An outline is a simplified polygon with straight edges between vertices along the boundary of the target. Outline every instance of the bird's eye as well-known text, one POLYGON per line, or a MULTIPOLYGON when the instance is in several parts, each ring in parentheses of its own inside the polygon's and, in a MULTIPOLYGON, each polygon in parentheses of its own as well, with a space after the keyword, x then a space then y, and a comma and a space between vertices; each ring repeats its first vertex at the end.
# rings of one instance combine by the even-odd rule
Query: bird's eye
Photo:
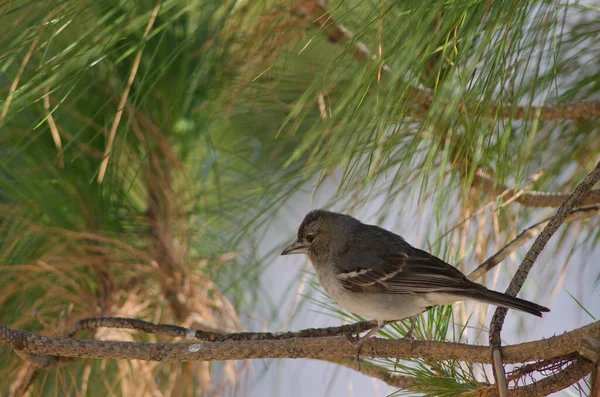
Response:
POLYGON ((310 234, 306 236, 306 239, 308 243, 313 242, 314 238, 314 235, 310 234))

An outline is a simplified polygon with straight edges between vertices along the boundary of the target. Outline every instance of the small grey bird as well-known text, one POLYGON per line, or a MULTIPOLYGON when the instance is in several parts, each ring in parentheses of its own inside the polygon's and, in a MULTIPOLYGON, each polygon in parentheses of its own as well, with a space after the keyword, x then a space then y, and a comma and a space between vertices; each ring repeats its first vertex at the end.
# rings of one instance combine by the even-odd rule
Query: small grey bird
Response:
POLYGON ((456 268, 429 253, 412 246, 400 236, 377 226, 365 224, 348 215, 322 210, 313 210, 306 215, 299 228, 296 240, 283 251, 280 255, 307 254, 325 291, 343 308, 352 313, 377 320, 378 326, 370 331, 363 339, 372 335, 388 323, 412 317, 413 321, 408 337, 411 337, 415 316, 434 306, 451 304, 457 301, 471 299, 507 308, 520 310, 541 317, 543 312, 550 312, 548 308, 525 300, 494 291, 469 280, 456 268))

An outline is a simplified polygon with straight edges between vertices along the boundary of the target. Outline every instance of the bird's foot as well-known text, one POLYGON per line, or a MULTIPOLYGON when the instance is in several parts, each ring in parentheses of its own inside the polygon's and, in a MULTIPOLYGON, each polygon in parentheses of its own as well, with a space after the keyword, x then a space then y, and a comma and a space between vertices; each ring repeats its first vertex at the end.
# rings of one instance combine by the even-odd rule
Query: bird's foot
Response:
POLYGON ((394 371, 397 371, 397 367, 399 363, 400 360, 401 359, 397 357, 395 360, 394 367, 394 371))
POLYGON ((409 328, 406 334, 403 339, 407 339, 411 341, 411 342, 414 341, 413 333, 418 316, 416 315, 411 318, 411 323, 409 328))
POLYGON ((353 345, 357 345, 355 344, 361 339, 359 334, 353 335, 355 334, 350 333, 346 333, 345 336, 349 343, 353 345))
POLYGON ((359 334, 354 335, 350 333, 345 334, 345 335, 349 343, 351 344, 356 348, 356 352, 355 359, 357 363, 357 369, 360 373, 361 369, 360 353, 363 344, 368 337, 362 337, 361 338, 359 334))
POLYGON ((351 333, 345 335, 347 339, 350 343, 356 347, 356 354, 355 358, 357 362, 358 369, 359 373, 361 369, 360 353, 363 345, 366 340, 373 336, 388 323, 384 321, 379 321, 376 326, 372 329, 364 336, 360 338, 360 334, 355 335, 349 334, 351 333))
POLYGON ((362 337, 364 338, 359 338, 353 343, 356 348, 356 352, 355 359, 357 363, 357 369, 360 373, 361 369, 361 362, 360 355, 362 347, 364 343, 368 338, 366 337, 362 337))
MULTIPOLYGON (((408 335, 408 333, 406 336, 399 338, 396 340, 404 342, 405 341, 409 343, 411 347, 411 351, 412 349, 413 343, 415 340, 415 339, 412 335, 408 335)), ((394 371, 396 371, 400 360, 400 358, 396 358, 395 361, 394 367, 394 371)))
MULTIPOLYGON (((404 337, 398 338, 399 341, 406 341, 410 343, 411 349, 412 351, 412 346, 415 339, 413 335, 414 330, 416 321, 417 320, 417 316, 413 316, 411 319, 411 324, 407 332, 404 337)), ((400 360, 400 358, 396 358, 394 366, 394 370, 396 370, 400 360)))

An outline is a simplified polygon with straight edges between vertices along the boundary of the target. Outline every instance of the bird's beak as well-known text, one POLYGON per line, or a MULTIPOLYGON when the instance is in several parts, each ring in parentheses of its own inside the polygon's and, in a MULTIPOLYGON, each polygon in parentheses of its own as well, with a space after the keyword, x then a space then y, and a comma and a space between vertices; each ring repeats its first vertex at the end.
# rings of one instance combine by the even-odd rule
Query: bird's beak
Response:
POLYGON ((281 255, 302 254, 307 254, 308 252, 308 247, 303 243, 297 240, 292 243, 284 249, 281 255))

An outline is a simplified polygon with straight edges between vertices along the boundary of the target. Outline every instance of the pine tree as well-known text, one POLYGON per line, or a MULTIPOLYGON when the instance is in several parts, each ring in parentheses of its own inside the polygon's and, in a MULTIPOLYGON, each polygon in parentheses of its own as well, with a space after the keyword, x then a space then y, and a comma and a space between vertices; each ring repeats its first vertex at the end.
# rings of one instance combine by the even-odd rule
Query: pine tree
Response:
MULTIPOLYGON (((590 256, 599 239, 600 189, 593 189, 599 159, 600 11, 594 3, 552 1, 254 1, 238 2, 173 0, 44 2, 3 2, 0 9, 0 325, 39 334, 111 341, 162 342, 174 340, 158 334, 172 331, 129 322, 135 333, 116 321, 112 327, 74 327, 80 319, 118 316, 227 334, 248 329, 247 313, 261 292, 260 276, 268 261, 255 250, 262 241, 253 233, 278 218, 286 201, 302 188, 317 191, 325 184, 338 183, 331 206, 352 213, 377 199, 383 202, 376 220, 395 219, 391 210, 399 199, 417 203, 432 221, 422 235, 430 250, 483 283, 490 269, 510 273, 503 261, 509 255, 525 258, 525 243, 559 225, 556 209, 561 206, 567 220, 544 250, 556 255, 581 255, 583 263, 538 263, 531 251, 526 258, 547 277, 531 286, 533 294, 561 279, 561 274, 580 272, 597 262, 590 256), (572 191, 581 192, 578 203, 569 201, 572 191)), ((137 394, 220 395, 246 387, 248 362, 215 360, 186 362, 72 359, 1 348, 2 392, 71 395, 137 394)), ((428 353, 406 362, 362 356, 360 370, 408 393, 428 395, 504 395, 494 384, 504 382, 496 361, 496 381, 484 377, 493 373, 471 357, 428 353)), ((510 395, 545 395, 574 385, 593 396, 594 346, 600 333, 597 321, 575 335, 592 337, 564 354, 524 358, 511 363, 536 362, 516 369, 506 367, 510 395), (532 374, 540 381, 533 386, 524 385, 532 374)), ((463 341, 468 327, 488 330, 485 316, 472 315, 462 307, 439 307, 422 316, 417 324, 417 339, 435 342, 463 341)), ((393 339, 405 334, 409 324, 401 321, 379 336, 393 339)), ((363 320, 342 312, 323 295, 319 303, 341 317, 363 320)), ((337 356, 318 357, 357 370, 354 360, 337 356)), ((315 352, 316 340, 306 342, 307 356, 315 352)), ((295 338, 280 343, 301 343, 295 338)))

